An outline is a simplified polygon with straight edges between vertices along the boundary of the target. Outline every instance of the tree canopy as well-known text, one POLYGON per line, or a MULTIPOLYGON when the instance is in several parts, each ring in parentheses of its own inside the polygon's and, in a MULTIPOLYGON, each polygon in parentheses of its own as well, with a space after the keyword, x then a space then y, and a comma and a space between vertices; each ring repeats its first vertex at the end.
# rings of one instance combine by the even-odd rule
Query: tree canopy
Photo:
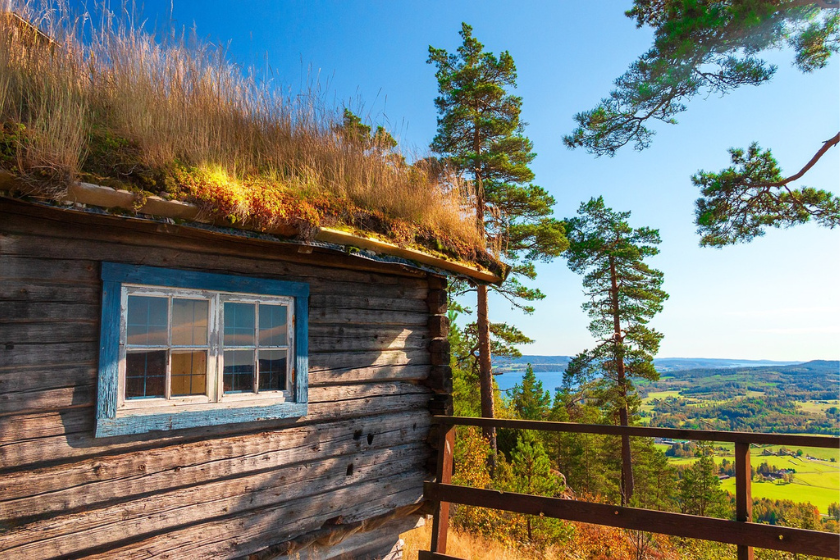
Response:
POLYGON ((475 206, 480 228, 486 233, 489 243, 512 267, 512 275, 499 292, 529 312, 531 308, 520 302, 542 299, 543 295, 539 290, 526 288, 517 277, 535 278, 534 261, 549 261, 558 256, 568 246, 562 224, 553 217, 554 198, 543 188, 532 183, 534 175, 529 166, 536 156, 532 143, 524 134, 524 123, 520 120, 522 98, 509 93, 516 85, 516 68, 510 53, 505 51, 497 55, 484 51, 484 46, 472 35, 472 27, 464 23, 460 32, 463 42, 454 54, 430 46, 428 62, 435 65, 440 95, 434 101, 439 114, 437 132, 431 146, 432 150, 472 180, 475 191, 475 206))
POLYGON ((522 380, 521 384, 516 384, 512 390, 510 397, 519 418, 530 420, 546 420, 550 412, 552 403, 551 396, 548 391, 544 389, 542 381, 538 380, 530 363, 529 363, 522 380))
POLYGON ((384 154, 389 153, 397 147, 398 143, 386 129, 380 125, 374 131, 371 125, 364 124, 361 118, 349 109, 345 108, 343 112, 341 124, 334 127, 334 131, 344 140, 355 144, 366 150, 374 150, 384 154))
MULTIPOLYGON (((758 56, 762 51, 788 46, 795 51, 795 66, 805 73, 824 68, 832 55, 840 50, 840 15, 837 1, 777 0, 635 0, 633 8, 625 14, 634 19, 639 27, 651 26, 655 35, 654 44, 615 83, 616 88, 593 109, 575 114, 578 127, 563 140, 571 148, 581 147, 598 156, 611 155, 630 143, 639 151, 649 147, 655 132, 650 126, 653 121, 676 125, 676 116, 687 109, 686 103, 699 95, 724 94, 744 85, 759 85, 770 80, 778 69, 758 56)), ((790 184, 801 178, 826 151, 840 142, 840 133, 816 148, 814 157, 796 174, 784 178, 770 150, 763 151, 755 144, 746 150, 730 149, 734 166, 717 173, 699 172, 692 180, 702 191, 696 205, 696 222, 702 245, 719 246, 748 241, 763 234, 766 227, 784 227, 803 223, 813 218, 822 226, 833 227, 840 223, 840 199, 828 191, 805 187, 794 188, 790 184)))
MULTIPOLYGON (((524 134, 524 124, 520 119, 522 99, 509 91, 516 86, 516 66, 507 50, 497 56, 484 50, 484 46, 473 36, 471 27, 463 22, 460 34, 462 42, 455 53, 429 46, 428 62, 436 67, 439 95, 434 101, 438 111, 437 132, 431 147, 444 160, 473 181, 477 225, 493 251, 510 265, 512 274, 497 291, 524 310, 533 311, 524 301, 543 299, 543 294, 520 283, 517 277, 535 278, 534 261, 549 260, 559 255, 568 245, 562 225, 552 214, 553 198, 544 189, 531 183, 535 176, 529 166, 535 157, 532 143, 524 134)), ((488 287, 478 284, 475 332, 483 417, 493 417, 491 356, 492 352, 491 333, 502 341, 502 346, 530 340, 508 325, 491 325, 488 316, 488 287)), ((485 433, 495 450, 495 435, 491 429, 485 433)))
MULTIPOLYGON (((576 217, 567 220, 570 247, 565 256, 572 271, 584 275, 583 284, 588 301, 582 306, 591 319, 589 330, 597 342, 596 347, 583 351, 572 359, 564 375, 590 392, 590 397, 612 411, 622 425, 629 425, 630 400, 634 395, 633 378, 658 380, 658 374, 653 364, 653 357, 657 353, 662 334, 646 325, 661 308, 668 295, 662 290, 663 274, 645 263, 645 259, 658 254, 659 234, 657 230, 645 227, 634 229, 626 222, 631 213, 612 211, 600 197, 581 204, 576 217)), ((622 437, 622 499, 625 504, 630 501, 633 491, 629 437, 622 437)))

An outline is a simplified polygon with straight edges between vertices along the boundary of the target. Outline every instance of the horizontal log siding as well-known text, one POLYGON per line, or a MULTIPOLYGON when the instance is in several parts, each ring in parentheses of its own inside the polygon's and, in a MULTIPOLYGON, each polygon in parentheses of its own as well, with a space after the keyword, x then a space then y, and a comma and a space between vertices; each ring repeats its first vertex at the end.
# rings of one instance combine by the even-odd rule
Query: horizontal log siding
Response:
POLYGON ((433 391, 425 385, 431 368, 428 298, 430 277, 416 271, 317 250, 311 255, 259 241, 231 239, 187 228, 66 212, 0 199, 0 557, 36 559, 63 556, 170 558, 242 556, 319 529, 327 523, 360 521, 420 501, 428 461, 429 403, 433 391), (310 286, 310 368, 309 415, 303 419, 232 425, 102 439, 93 438, 96 393, 102 260, 307 282, 310 286))

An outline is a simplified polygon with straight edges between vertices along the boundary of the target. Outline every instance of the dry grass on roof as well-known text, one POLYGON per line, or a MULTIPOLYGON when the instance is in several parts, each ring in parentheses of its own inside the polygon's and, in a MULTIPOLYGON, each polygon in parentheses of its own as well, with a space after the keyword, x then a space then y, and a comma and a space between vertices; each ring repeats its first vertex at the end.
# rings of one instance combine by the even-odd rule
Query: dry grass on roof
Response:
POLYGON ((426 246, 472 261, 486 257, 484 241, 476 229, 467 186, 454 175, 425 164, 410 165, 390 147, 359 142, 337 132, 339 112, 326 106, 316 88, 308 95, 289 96, 228 60, 223 50, 186 35, 155 36, 106 11, 82 18, 59 3, 11 0, 11 12, 0 13, 0 166, 20 176, 36 195, 57 196, 76 179, 197 202, 209 212, 258 230, 287 223, 304 232, 318 226, 344 226, 382 234, 401 244, 426 246))

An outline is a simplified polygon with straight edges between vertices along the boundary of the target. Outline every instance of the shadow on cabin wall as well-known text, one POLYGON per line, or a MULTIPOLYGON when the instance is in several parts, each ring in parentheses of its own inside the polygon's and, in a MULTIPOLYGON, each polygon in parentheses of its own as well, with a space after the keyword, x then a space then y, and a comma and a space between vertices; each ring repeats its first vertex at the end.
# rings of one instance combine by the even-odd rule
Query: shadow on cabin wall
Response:
MULTIPOLYGON (((396 515, 396 521, 379 520, 383 533, 370 533, 383 548, 399 519, 416 519, 412 505, 420 501, 430 450, 427 444, 430 390, 422 385, 430 367, 424 291, 419 280, 406 281, 412 288, 402 289, 399 281, 383 286, 361 283, 352 305, 377 307, 389 297, 407 311, 408 324, 356 323, 331 318, 332 307, 310 305, 317 318, 310 339, 310 414, 307 418, 166 431, 109 438, 94 438, 101 287, 98 262, 103 260, 169 267, 183 261, 211 272, 246 274, 251 266, 259 276, 283 278, 266 272, 270 268, 283 268, 282 262, 199 254, 195 241, 187 239, 185 248, 162 248, 164 234, 143 235, 147 247, 127 246, 125 225, 113 229, 86 217, 78 223, 20 215, 0 222, 0 270, 3 337, 0 355, 0 398, 6 405, 0 413, 0 472, 17 473, 16 516, 0 522, 20 537, 32 530, 32 539, 66 540, 69 552, 90 554, 124 547, 127 552, 160 535, 188 539, 191 530, 230 534, 228 549, 208 541, 207 552, 219 557, 254 553, 302 534, 322 537, 369 517, 396 515), (87 537, 86 515, 111 513, 134 528, 126 531, 115 517, 113 534, 87 537), (64 535, 54 528, 41 532, 46 523, 59 524, 74 519, 64 535), (348 339, 360 347, 347 349, 348 339), (341 351, 331 351, 332 340, 341 351)), ((312 285, 312 300, 329 300, 331 282, 322 279, 312 285)), ((373 309, 365 315, 375 321, 393 309, 373 309)), ((341 273, 351 280, 373 274, 341 273)), ((220 250, 239 244, 225 241, 220 250)), ((365 540, 354 536, 347 545, 365 540)))

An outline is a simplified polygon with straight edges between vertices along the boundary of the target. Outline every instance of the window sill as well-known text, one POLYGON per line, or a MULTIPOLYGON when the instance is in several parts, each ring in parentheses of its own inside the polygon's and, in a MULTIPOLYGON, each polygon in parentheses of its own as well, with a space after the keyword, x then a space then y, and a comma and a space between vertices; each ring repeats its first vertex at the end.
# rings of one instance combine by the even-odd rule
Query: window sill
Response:
POLYGON ((307 403, 286 403, 256 405, 252 400, 248 406, 241 406, 221 407, 217 406, 202 410, 171 410, 175 407, 156 407, 145 410, 139 409, 119 410, 113 418, 97 418, 96 437, 108 437, 144 433, 152 431, 170 430, 279 419, 304 417, 307 413, 307 403))

